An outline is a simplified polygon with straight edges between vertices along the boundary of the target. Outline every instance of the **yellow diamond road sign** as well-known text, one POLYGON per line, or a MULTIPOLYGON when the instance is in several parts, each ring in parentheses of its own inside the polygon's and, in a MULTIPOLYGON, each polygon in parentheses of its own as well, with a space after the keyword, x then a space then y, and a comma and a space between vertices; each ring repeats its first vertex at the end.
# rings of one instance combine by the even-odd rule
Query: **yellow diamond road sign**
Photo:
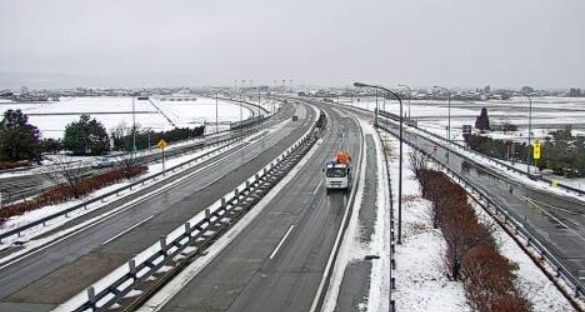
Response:
POLYGON ((158 143, 157 145, 160 150, 165 150, 167 146, 166 140, 165 142, 162 138, 158 143))
POLYGON ((541 153, 541 144, 539 140, 537 139, 534 144, 533 151, 533 158, 536 160, 540 159, 541 153))

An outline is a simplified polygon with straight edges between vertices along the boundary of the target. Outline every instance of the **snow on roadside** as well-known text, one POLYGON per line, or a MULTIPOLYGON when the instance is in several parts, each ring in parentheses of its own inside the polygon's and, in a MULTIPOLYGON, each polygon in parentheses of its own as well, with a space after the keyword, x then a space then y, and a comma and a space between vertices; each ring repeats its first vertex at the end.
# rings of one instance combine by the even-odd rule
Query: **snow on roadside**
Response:
MULTIPOLYGON (((448 281, 444 273, 442 258, 446 246, 440 230, 433 230, 429 219, 426 215, 430 202, 421 198, 418 182, 411 172, 409 159, 410 147, 403 145, 403 176, 402 244, 396 245, 394 257, 396 262, 396 269, 392 271, 395 281, 396 289, 391 293, 397 311, 421 312, 436 311, 472 311, 467 304, 462 284, 448 281)), ((396 234, 398 218, 397 220, 398 207, 397 203, 398 189, 398 155, 399 145, 397 140, 389 135, 382 133, 383 138, 390 146, 391 154, 389 158, 390 176, 392 187, 396 234)), ((371 311, 383 311, 381 310, 367 310, 371 311)))
MULTIPOLYGON (((125 181, 97 190, 80 200, 74 200, 56 205, 47 206, 39 209, 28 212, 22 215, 13 217, 0 226, 0 234, 41 219, 107 193, 123 187, 135 181, 130 181, 125 181)), ((8 244, 12 242, 26 240, 51 230, 74 218, 100 208, 108 204, 111 199, 88 206, 87 209, 77 211, 70 213, 68 217, 58 218, 58 221, 47 222, 47 226, 41 227, 36 227, 26 231, 21 237, 12 237, 2 241, 0 246, 8 244)), ((165 160, 165 166, 167 169, 186 161, 197 158, 211 149, 204 149, 194 153, 165 160)), ((140 179, 146 178, 154 175, 162 171, 162 162, 150 164, 148 174, 137 177, 140 179)), ((269 131, 277 131, 278 127, 277 128, 256 134, 240 142, 230 145, 233 146, 238 145, 252 140, 260 135, 264 135, 269 131)), ((127 190, 120 192, 120 196, 126 196, 139 191, 144 187, 137 187, 132 190, 127 190)), ((174 173, 168 172, 165 177, 171 180, 174 173)), ((182 172, 183 168, 175 173, 182 172)))
MULTIPOLYGON (((430 203, 421 197, 418 182, 410 170, 409 156, 411 148, 404 144, 402 232, 402 245, 396 245, 395 257, 396 261, 396 269, 392 271, 396 281, 396 288, 391 295, 395 302, 397 311, 472 311, 466 301, 462 283, 449 282, 444 274, 443 261, 442 257, 446 246, 440 230, 433 230, 426 212, 430 203)), ((503 229, 499 229, 494 236, 500 244, 500 251, 505 257, 518 264, 519 270, 515 272, 517 276, 516 284, 521 293, 533 304, 533 311, 553 312, 568 311, 574 311, 573 307, 541 270, 534 264, 530 258, 503 229)), ((390 166, 395 208, 398 191, 397 185, 398 167, 398 152, 399 147, 397 139, 383 133, 383 137, 390 143, 393 152, 390 166)), ((474 208, 482 218, 491 218, 476 204, 474 208)))
MULTIPOLYGON (((363 200, 364 194, 365 183, 360 183, 359 187, 355 191, 355 199, 347 228, 340 246, 338 255, 335 261, 334 269, 332 274, 322 310, 324 312, 333 312, 335 310, 346 269, 350 263, 354 261, 363 260, 365 256, 371 252, 382 252, 382 250, 371 250, 360 241, 359 215, 363 200)), ((365 149, 363 155, 363 161, 360 167, 360 180, 365 182, 366 170, 366 161, 368 152, 373 152, 365 149)), ((361 125, 364 135, 364 142, 366 134, 375 134, 372 126, 362 121, 361 125)), ((381 259, 388 258, 384 256, 380 254, 381 259)))
MULTIPOLYGON (((179 274, 180 278, 175 278, 160 291, 147 301, 141 311, 145 309, 148 311, 157 311, 182 288, 177 286, 177 282, 181 287, 185 285, 231 242, 263 209, 284 187, 295 176, 299 173, 301 169, 316 151, 318 145, 322 144, 322 140, 319 140, 308 152, 274 188, 248 213, 238 222, 224 235, 220 237, 216 243, 212 244, 208 251, 207 256, 196 259, 192 264, 179 274)), ((98 291, 105 289, 109 286, 121 276, 128 273, 128 266, 122 265, 99 280, 94 283, 93 287, 98 291)), ((60 312, 70 311, 81 305, 87 300, 87 296, 86 292, 80 292, 69 299, 51 311, 60 312)), ((149 257, 160 250, 160 246, 158 241, 132 258, 138 263, 144 262, 149 257)), ((165 236, 165 240, 169 242, 173 241, 185 232, 184 227, 181 225, 165 236)), ((242 189, 246 187, 246 183, 254 181, 256 175, 260 176, 265 172, 263 171, 271 166, 272 163, 257 171, 257 173, 240 184, 236 189, 242 189)), ((231 190, 207 208, 214 212, 221 206, 222 198, 228 198, 234 193, 231 190)), ((190 219, 186 221, 193 225, 204 219, 206 212, 201 211, 190 219)), ((277 159, 284 157, 285 152, 276 158, 277 159)), ((294 145, 302 140, 302 138, 295 142, 294 145)), ((310 134, 309 129, 304 136, 310 134)), ((283 126, 282 122, 279 127, 283 126)))
MULTIPOLYGON (((517 277, 515 283, 518 290, 533 306, 533 311, 560 312, 576 311, 564 296, 524 251, 500 226, 494 234, 495 241, 499 243, 501 254, 513 262, 518 264, 519 269, 516 273, 517 277)), ((473 202, 473 207, 481 220, 491 221, 492 217, 478 204, 473 202)))
POLYGON ((362 127, 365 133, 371 133, 376 146, 376 157, 378 182, 377 189, 376 218, 374 226, 374 230, 371 236, 370 246, 372 254, 380 255, 380 259, 372 263, 370 283, 367 305, 367 311, 390 311, 390 301, 385 299, 390 297, 390 277, 388 273, 390 269, 390 234, 388 230, 390 227, 390 199, 389 186, 390 181, 386 169, 387 164, 384 155, 384 148, 375 129, 371 126, 365 126, 362 121, 362 127))

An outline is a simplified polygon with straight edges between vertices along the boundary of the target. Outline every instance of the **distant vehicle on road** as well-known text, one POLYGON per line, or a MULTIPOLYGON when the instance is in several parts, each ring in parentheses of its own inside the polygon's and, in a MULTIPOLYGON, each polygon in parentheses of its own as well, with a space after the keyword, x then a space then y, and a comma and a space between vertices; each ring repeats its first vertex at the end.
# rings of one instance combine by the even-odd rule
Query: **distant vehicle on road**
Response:
POLYGON ((110 159, 106 157, 98 157, 94 159, 94 160, 91 167, 95 169, 103 168, 112 167, 115 165, 115 161, 110 159))
POLYGON ((326 116, 323 110, 321 110, 320 113, 319 117, 316 122, 316 126, 317 128, 321 128, 324 127, 326 120, 326 116))

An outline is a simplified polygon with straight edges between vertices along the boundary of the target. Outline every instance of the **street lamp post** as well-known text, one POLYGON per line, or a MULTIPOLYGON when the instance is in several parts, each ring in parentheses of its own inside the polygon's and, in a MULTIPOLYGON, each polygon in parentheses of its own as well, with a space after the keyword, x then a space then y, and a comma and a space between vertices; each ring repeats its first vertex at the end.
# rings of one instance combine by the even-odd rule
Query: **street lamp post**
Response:
POLYGON ((135 97, 133 94, 132 99, 132 118, 133 122, 132 131, 133 142, 132 149, 132 157, 135 157, 136 147, 136 141, 135 134, 136 130, 135 121, 135 97))
MULTIPOLYGON (((229 90, 226 89, 222 89, 215 91, 216 109, 215 123, 216 125, 216 133, 220 132, 219 131, 218 110, 218 97, 219 93, 224 92, 229 90)), ((231 94, 230 97, 231 99, 231 94)))
POLYGON ((375 92, 375 120, 374 122, 376 128, 378 125, 378 93, 378 89, 376 89, 375 92))
POLYGON ((517 91, 516 93, 524 96, 528 98, 529 102, 529 113, 528 134, 528 149, 527 154, 528 152, 527 167, 527 174, 530 174, 530 167, 531 163, 530 159, 531 157, 530 153, 531 141, 531 129, 532 109, 532 101, 530 95, 526 93, 517 91))
POLYGON ((215 122, 216 128, 215 126, 216 130, 216 134, 217 133, 219 132, 218 127, 218 94, 223 90, 218 90, 220 91, 216 91, 215 95, 216 103, 216 119, 215 117, 216 124, 215 122))
POLYGON ((450 110, 451 96, 451 90, 447 88, 439 86, 433 86, 433 88, 445 90, 447 92, 448 96, 448 124, 447 129, 448 141, 451 141, 450 130, 451 130, 450 123, 450 114, 451 108, 450 110))
POLYGON ((150 151, 151 143, 151 136, 152 130, 150 127, 148 130, 148 147, 150 151))
POLYGON ((261 93, 260 86, 258 83, 258 123, 259 129, 261 126, 261 93))
POLYGON ((403 105, 402 100, 400 96, 394 92, 388 89, 381 86, 371 85, 359 82, 355 82, 354 85, 356 87, 367 87, 385 91, 389 93, 395 97, 399 101, 400 105, 399 130, 399 170, 398 209, 398 233, 397 244, 401 244, 401 236, 402 202, 402 179, 403 145, 403 105))
POLYGON ((398 84, 399 87, 403 87, 407 88, 409 93, 408 102, 408 119, 410 122, 411 116, 411 96, 412 92, 411 88, 407 85, 403 84, 398 84))
POLYGON ((239 102, 240 108, 240 126, 239 124, 240 132, 240 140, 242 140, 243 128, 243 91, 241 91, 240 94, 240 104, 239 102))

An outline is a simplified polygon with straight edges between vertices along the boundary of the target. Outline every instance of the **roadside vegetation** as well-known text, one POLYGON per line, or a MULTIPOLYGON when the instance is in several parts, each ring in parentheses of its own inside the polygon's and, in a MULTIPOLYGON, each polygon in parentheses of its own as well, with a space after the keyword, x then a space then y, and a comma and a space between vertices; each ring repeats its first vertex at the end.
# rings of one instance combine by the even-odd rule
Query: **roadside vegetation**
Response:
POLYGON ((573 136, 571 125, 567 125, 564 129, 552 131, 541 141, 541 159, 537 160, 533 160, 533 147, 524 142, 519 143, 511 140, 493 139, 489 137, 482 135, 488 131, 493 130, 503 131, 504 133, 517 131, 517 126, 509 123, 505 123, 496 127, 490 126, 489 116, 486 108, 483 107, 480 114, 476 119, 475 128, 479 130, 481 134, 474 134, 468 133, 463 135, 466 144, 470 149, 491 157, 512 162, 530 163, 536 165, 541 171, 545 169, 552 170, 554 174, 569 177, 581 177, 585 176, 585 136, 577 135, 573 136))
POLYGON ((32 125, 28 121, 28 116, 24 114, 19 110, 8 110, 4 112, 2 120, 0 120, 0 169, 9 169, 21 166, 26 166, 34 162, 40 162, 41 158, 41 134, 38 128, 32 125))
POLYGON ((89 115, 81 115, 79 119, 66 125, 63 139, 42 138, 40 130, 35 126, 29 123, 28 116, 20 110, 7 110, 0 121, 0 170, 11 169, 30 166, 41 162, 45 153, 53 155, 64 152, 77 156, 95 156, 107 154, 112 146, 110 140, 114 140, 112 150, 121 151, 132 151, 134 139, 136 143, 136 149, 146 149, 157 144, 162 138, 168 143, 200 137, 205 134, 205 125, 192 128, 177 128, 167 131, 154 131, 150 128, 143 128, 137 123, 135 136, 132 132, 132 128, 122 122, 119 126, 111 130, 111 138, 103 124, 89 115))
POLYGON ((62 203, 72 199, 78 199, 92 192, 104 187, 120 182, 124 180, 144 173, 148 171, 148 167, 143 165, 134 166, 129 169, 121 167, 113 169, 95 176, 87 176, 82 169, 77 166, 65 163, 55 165, 47 174, 51 179, 59 183, 58 185, 33 198, 16 203, 3 206, 0 212, 0 225, 12 217, 50 205, 54 205, 62 203))
MULTIPOLYGON (((585 136, 577 135, 573 135, 571 126, 567 126, 565 129, 553 131, 541 142, 541 158, 536 163, 540 170, 548 169, 552 170, 554 174, 561 175, 568 177, 581 177, 585 176, 585 136)), ((529 161, 534 162, 532 159, 532 148, 525 143, 519 143, 508 140, 494 139, 480 135, 471 134, 465 136, 465 141, 471 149, 488 156, 503 160, 526 163, 529 161)))
POLYGON ((432 202, 427 215, 435 229, 440 229, 447 245, 444 256, 443 264, 447 278, 452 281, 463 283, 465 294, 473 310, 482 312, 495 311, 509 311, 524 312, 532 311, 532 307, 529 301, 521 295, 515 284, 515 273, 518 269, 518 265, 512 262, 500 254, 498 245, 493 235, 496 229, 495 223, 480 220, 470 203, 467 194, 463 188, 454 182, 444 173, 431 168, 425 155, 419 152, 412 152, 410 156, 412 170, 419 182, 423 198, 432 202))
POLYGON ((111 131, 114 135, 114 149, 130 151, 132 150, 133 140, 135 140, 137 150, 150 148, 151 146, 156 145, 162 138, 168 143, 191 139, 203 136, 205 132, 205 127, 204 125, 192 128, 177 128, 167 131, 154 131, 150 128, 144 128, 138 124, 136 126, 136 132, 134 136, 132 134, 132 129, 122 123, 111 131))

